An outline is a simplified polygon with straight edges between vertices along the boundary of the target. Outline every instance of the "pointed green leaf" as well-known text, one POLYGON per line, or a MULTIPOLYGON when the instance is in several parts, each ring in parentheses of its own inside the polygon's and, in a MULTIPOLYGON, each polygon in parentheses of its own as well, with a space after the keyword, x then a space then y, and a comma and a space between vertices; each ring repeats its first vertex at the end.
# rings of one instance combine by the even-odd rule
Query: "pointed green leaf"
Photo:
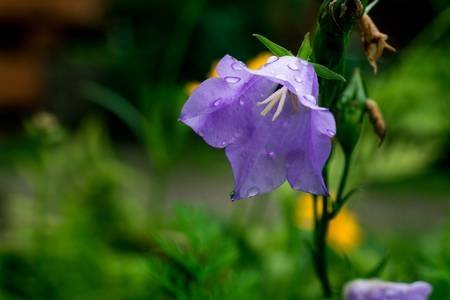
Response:
POLYGON ((305 35, 301 45, 298 51, 297 56, 298 57, 305 60, 308 60, 312 53, 312 49, 310 41, 310 34, 309 32, 305 34, 305 35))
POLYGON ((344 206, 347 201, 353 194, 359 190, 359 188, 354 188, 340 199, 336 199, 336 200, 333 204, 333 209, 331 213, 331 217, 335 217, 339 212, 342 207, 344 206))
POLYGON ((312 63, 313 66, 318 76, 325 79, 332 80, 346 81, 346 79, 341 75, 320 64, 312 63))
POLYGON ((253 36, 257 38, 265 47, 275 55, 278 56, 293 56, 293 55, 290 51, 283 47, 271 41, 265 37, 261 35, 257 34, 253 34, 253 36))
POLYGON ((387 264, 389 260, 389 254, 386 254, 376 265, 363 276, 363 278, 369 278, 378 277, 382 271, 383 271, 387 264))
POLYGON ((345 205, 345 202, 359 190, 359 188, 355 188, 351 190, 346 194, 346 195, 342 197, 342 201, 344 202, 345 205))
POLYGON ((83 84, 81 92, 87 99, 110 111, 118 116, 139 138, 143 138, 146 135, 143 131, 144 124, 147 122, 142 114, 126 99, 114 91, 103 86, 92 82, 83 84))
POLYGON ((366 87, 360 72, 357 67, 354 71, 352 76, 348 84, 342 94, 340 102, 344 104, 348 102, 352 102, 356 101, 360 106, 364 106, 365 103, 368 97, 367 94, 366 87))
POLYGON ((365 10, 365 14, 367 14, 371 11, 370 10, 374 8, 379 1, 380 0, 375 0, 373 1, 369 4, 366 6, 365 10))

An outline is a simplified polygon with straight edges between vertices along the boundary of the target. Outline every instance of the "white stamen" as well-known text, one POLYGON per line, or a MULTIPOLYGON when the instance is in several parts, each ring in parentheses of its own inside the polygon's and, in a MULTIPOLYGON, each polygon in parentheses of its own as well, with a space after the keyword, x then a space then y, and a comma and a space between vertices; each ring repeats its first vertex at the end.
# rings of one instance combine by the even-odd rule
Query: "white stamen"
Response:
POLYGON ((274 99, 279 97, 282 92, 282 89, 280 89, 278 90, 269 96, 269 97, 262 101, 257 102, 257 104, 258 106, 269 103, 270 102, 274 100, 274 99))
POLYGON ((278 102, 278 104, 277 108, 272 119, 272 121, 274 121, 278 118, 281 113, 285 103, 288 91, 287 87, 282 87, 282 88, 273 93, 273 94, 266 99, 257 103, 258 107, 260 105, 268 104, 267 105, 261 113, 262 116, 266 116, 275 106, 278 102))
POLYGON ((272 109, 277 103, 280 99, 280 97, 277 97, 270 102, 269 103, 264 109, 261 113, 262 116, 266 116, 272 109))
POLYGON ((283 93, 280 100, 276 110, 273 116, 272 121, 275 121, 281 113, 284 106, 287 94, 288 93, 283 93))

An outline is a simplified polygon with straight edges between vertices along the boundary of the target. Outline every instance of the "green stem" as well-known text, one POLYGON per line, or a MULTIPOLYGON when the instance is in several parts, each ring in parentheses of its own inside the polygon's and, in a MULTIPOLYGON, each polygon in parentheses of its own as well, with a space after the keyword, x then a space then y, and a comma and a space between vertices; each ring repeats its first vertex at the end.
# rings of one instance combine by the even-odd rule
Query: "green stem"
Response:
POLYGON ((318 214, 315 214, 315 228, 314 232, 315 242, 315 251, 314 255, 315 259, 315 268, 316 274, 321 284, 324 296, 327 299, 332 297, 332 291, 330 281, 328 275, 328 262, 326 256, 326 240, 328 231, 329 223, 329 217, 328 210, 323 208, 326 208, 328 204, 328 197, 322 197, 322 215, 318 214))
POLYGON ((333 209, 331 213, 330 212, 330 217, 331 219, 335 217, 345 203, 348 197, 344 197, 344 194, 346 183, 348 179, 349 172, 351 163, 351 152, 350 154, 344 156, 344 167, 337 193, 336 200, 333 205, 333 209))
MULTIPOLYGON (((345 188, 349 173, 351 162, 351 154, 345 156, 344 161, 344 167, 338 189, 336 200, 331 211, 328 210, 329 198, 327 197, 322 197, 322 214, 321 216, 318 210, 318 197, 313 195, 313 208, 315 229, 314 230, 314 241, 315 245, 314 254, 314 261, 316 274, 321 284, 324 296, 327 299, 331 298, 332 292, 330 281, 328 275, 328 263, 326 255, 326 250, 327 246, 326 243, 329 225, 331 220, 339 213, 340 209, 345 203, 347 197, 344 197, 345 188)), ((324 179, 328 184, 327 172, 324 172, 324 179)))
MULTIPOLYGON (((353 26, 362 15, 366 0, 325 0, 321 6, 313 41, 313 61, 324 65, 340 74, 344 74, 344 61, 345 53, 353 26)), ((314 242, 314 261, 316 274, 321 284, 324 296, 327 299, 331 298, 332 292, 330 281, 328 275, 328 264, 326 254, 327 247, 326 241, 329 224, 332 219, 338 212, 334 209, 328 212, 328 197, 322 197, 322 216, 316 214, 315 219, 314 242)), ((327 107, 334 113, 336 113, 336 100, 343 90, 345 86, 337 82, 321 79, 320 84, 321 91, 319 101, 321 106, 327 107)), ((342 195, 345 188, 345 183, 347 179, 350 159, 347 159, 344 167, 344 171, 341 181, 338 193, 338 199, 342 199, 342 195)), ((325 166, 324 178, 325 184, 328 186, 327 172, 325 166)))
MULTIPOLYGON (((326 251, 327 247, 326 243, 329 225, 328 199, 328 197, 322 197, 322 213, 320 213, 318 204, 319 197, 315 195, 313 197, 313 206, 315 223, 314 234, 314 261, 316 274, 320 282, 325 300, 326 299, 331 298, 332 294, 331 284, 328 275, 328 263, 326 255, 326 251)), ((328 177, 328 161, 323 170, 323 177, 326 185, 328 185, 329 178, 328 177)))
POLYGON ((317 195, 313 195, 313 210, 314 224, 314 228, 316 228, 318 226, 319 218, 318 198, 318 196, 317 195))

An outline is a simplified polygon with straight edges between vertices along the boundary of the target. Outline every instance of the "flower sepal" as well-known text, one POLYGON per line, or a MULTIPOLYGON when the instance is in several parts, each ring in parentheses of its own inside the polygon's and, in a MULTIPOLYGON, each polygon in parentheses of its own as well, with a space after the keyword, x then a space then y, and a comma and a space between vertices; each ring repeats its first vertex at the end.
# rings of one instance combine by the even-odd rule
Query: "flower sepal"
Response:
POLYGON ((310 56, 312 55, 312 48, 310 40, 310 32, 306 33, 302 42, 297 53, 297 57, 308 61, 310 60, 310 56))
MULTIPOLYGON (((253 34, 264 46, 276 56, 294 56, 291 51, 288 50, 282 46, 275 43, 263 36, 258 34, 253 34)), ((325 66, 314 62, 309 62, 313 67, 318 77, 325 78, 323 79, 331 80, 346 81, 344 77, 325 66)), ((297 57, 298 57, 308 62, 310 56, 312 55, 312 49, 309 40, 309 34, 306 34, 298 52, 297 57)))

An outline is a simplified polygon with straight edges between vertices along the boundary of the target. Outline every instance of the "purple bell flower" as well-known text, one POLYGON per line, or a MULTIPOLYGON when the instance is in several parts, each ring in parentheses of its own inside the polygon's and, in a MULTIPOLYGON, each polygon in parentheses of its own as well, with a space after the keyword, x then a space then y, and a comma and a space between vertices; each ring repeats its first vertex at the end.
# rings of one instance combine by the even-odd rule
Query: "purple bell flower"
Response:
POLYGON ((235 200, 254 196, 271 191, 281 185, 286 179, 294 189, 316 194, 329 195, 322 176, 322 170, 331 152, 332 139, 336 131, 334 116, 326 109, 317 105, 318 92, 318 79, 312 65, 301 59, 289 56, 269 58, 265 66, 257 70, 251 70, 243 63, 226 54, 217 65, 219 77, 207 79, 195 90, 182 109, 180 120, 190 127, 210 145, 217 148, 225 148, 226 154, 231 164, 235 181, 235 188, 231 198, 235 200))
POLYGON ((419 281, 410 284, 402 283, 389 282, 378 280, 355 280, 346 285, 344 292, 344 298, 347 300, 427 300, 429 295, 431 294, 432 288, 428 283, 419 281))

